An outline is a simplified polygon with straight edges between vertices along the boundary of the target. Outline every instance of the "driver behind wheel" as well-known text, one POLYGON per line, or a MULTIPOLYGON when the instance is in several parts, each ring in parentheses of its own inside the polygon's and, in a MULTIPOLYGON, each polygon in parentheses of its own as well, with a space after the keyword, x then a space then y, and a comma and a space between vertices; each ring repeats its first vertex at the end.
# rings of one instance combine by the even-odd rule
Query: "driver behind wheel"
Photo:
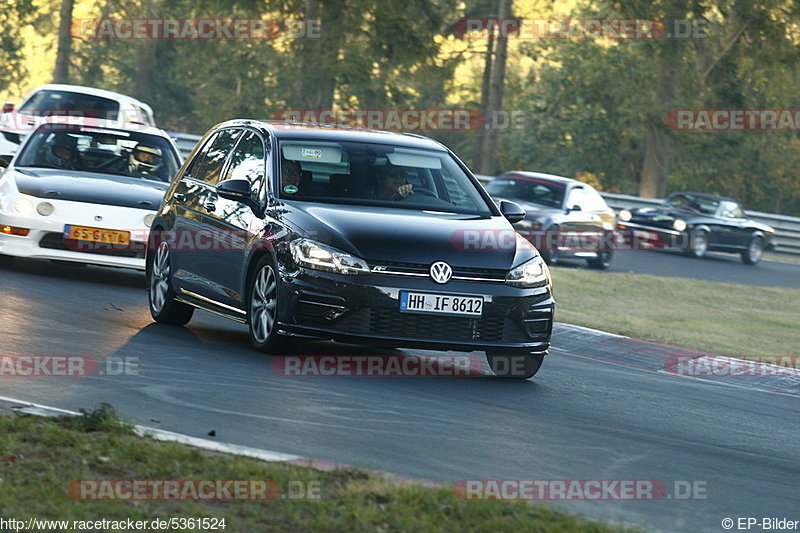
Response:
POLYGON ((143 142, 141 142, 134 147, 129 156, 128 167, 129 172, 133 173, 159 175, 159 170, 161 169, 163 161, 161 149, 155 146, 149 145, 143 142))
POLYGON ((388 165, 377 173, 377 183, 376 198, 384 200, 400 200, 405 198, 414 193, 412 185, 407 182, 404 170, 399 167, 388 165))

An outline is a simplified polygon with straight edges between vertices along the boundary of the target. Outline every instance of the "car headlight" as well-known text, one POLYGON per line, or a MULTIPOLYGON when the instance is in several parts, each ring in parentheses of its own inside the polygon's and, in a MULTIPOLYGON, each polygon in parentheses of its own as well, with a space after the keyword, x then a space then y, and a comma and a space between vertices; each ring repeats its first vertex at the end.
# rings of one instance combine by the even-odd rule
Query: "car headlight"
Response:
POLYGON ((298 239, 290 243, 290 247, 293 258, 300 266, 342 274, 354 274, 369 273, 367 262, 360 258, 320 243, 307 239, 298 239))
POLYGON ((632 218, 632 214, 629 210, 625 209, 623 209, 619 212, 618 219, 624 221, 630 221, 632 218))
POLYGON ((550 274, 549 269, 539 254, 532 259, 513 269, 506 275, 506 283, 513 286, 527 288, 544 286, 550 283, 550 274))
POLYGON ((30 199, 26 198, 18 198, 14 203, 14 209, 20 214, 26 216, 30 215, 34 210, 34 204, 30 199))
POLYGON ((676 219, 673 223, 673 228, 678 231, 684 231, 687 227, 687 225, 685 221, 681 219, 676 219))
POLYGON ((40 202, 36 208, 37 213, 42 216, 49 216, 53 213, 55 209, 52 203, 46 202, 40 202))
POLYGON ((144 217, 143 221, 144 223, 148 228, 151 227, 153 222, 154 222, 155 216, 154 214, 149 214, 144 217))

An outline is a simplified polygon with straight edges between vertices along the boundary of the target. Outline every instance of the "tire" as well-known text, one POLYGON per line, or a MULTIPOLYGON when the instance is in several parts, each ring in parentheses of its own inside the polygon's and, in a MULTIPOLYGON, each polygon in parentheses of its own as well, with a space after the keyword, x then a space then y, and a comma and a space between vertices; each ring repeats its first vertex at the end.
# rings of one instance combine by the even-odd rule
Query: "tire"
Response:
POLYGON ((192 318, 194 311, 194 307, 175 301, 175 295, 171 282, 171 260, 169 247, 166 242, 161 242, 155 252, 148 260, 147 269, 147 284, 149 308, 152 318, 159 323, 180 326, 187 324, 192 318))
POLYGON ((689 239, 688 248, 686 252, 689 255, 696 258, 701 258, 705 256, 708 250, 709 240, 708 232, 701 230, 691 232, 689 239))
POLYGON ((256 350, 267 353, 273 353, 286 346, 286 338, 279 334, 276 326, 279 306, 279 277, 275 266, 270 256, 265 256, 258 262, 248 283, 247 323, 251 342, 256 350))
POLYGON ((487 352, 486 355, 489 366, 497 377, 519 379, 528 379, 534 376, 539 370, 544 360, 545 354, 541 353, 528 354, 522 353, 513 354, 497 352, 487 352))
POLYGON ((741 251, 741 258, 744 264, 755 265, 761 260, 764 250, 764 241, 761 237, 755 236, 751 238, 751 239, 746 250, 741 251))
POLYGON ((610 267, 613 256, 613 252, 609 250, 598 252, 598 257, 592 258, 587 259, 587 265, 591 268, 600 270, 604 270, 610 267))
MULTIPOLYGON (((559 263, 560 255, 557 246, 553 250, 539 250, 541 256, 548 266, 553 266, 559 263)), ((558 233, 558 227, 555 227, 545 232, 545 245, 548 246, 552 243, 556 243, 560 242, 560 235, 553 239, 548 238, 549 232, 558 233)))

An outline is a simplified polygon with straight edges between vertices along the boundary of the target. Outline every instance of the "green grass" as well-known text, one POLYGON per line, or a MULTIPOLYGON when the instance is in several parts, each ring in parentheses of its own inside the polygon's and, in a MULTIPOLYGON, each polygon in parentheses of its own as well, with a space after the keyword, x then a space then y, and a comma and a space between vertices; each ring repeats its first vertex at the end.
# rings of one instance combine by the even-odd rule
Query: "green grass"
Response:
POLYGON ((595 328, 627 336, 688 347, 717 354, 741 356, 776 355, 800 355, 800 289, 759 287, 627 273, 613 273, 561 268, 553 268, 555 298, 557 303, 556 320, 563 322, 595 328))
MULTIPOLYGON (((58 520, 151 520, 155 518, 188 517, 225 518, 225 532, 423 532, 607 532, 632 530, 608 526, 552 510, 544 506, 518 502, 464 501, 454 495, 452 487, 435 488, 398 482, 387 477, 352 469, 343 469, 325 472, 310 468, 210 453, 182 445, 158 442, 134 435, 130 426, 119 422, 110 408, 105 408, 79 417, 49 418, 0 414, 0 517, 26 520, 30 517, 58 520), (82 501, 71 499, 66 492, 70 481, 81 479, 210 479, 273 480, 281 487, 288 487, 290 482, 319 482, 320 499, 210 502, 152 502, 82 501)), ((171 531, 200 531, 175 529, 171 531)))

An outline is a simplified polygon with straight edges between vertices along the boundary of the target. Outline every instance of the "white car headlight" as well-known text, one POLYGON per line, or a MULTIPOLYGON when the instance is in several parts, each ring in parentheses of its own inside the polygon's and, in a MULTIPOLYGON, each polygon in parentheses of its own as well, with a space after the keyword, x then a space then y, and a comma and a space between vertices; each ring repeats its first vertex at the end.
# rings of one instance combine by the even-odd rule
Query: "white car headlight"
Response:
POLYGON ((148 228, 151 227, 153 222, 154 222, 155 216, 154 214, 149 214, 144 217, 143 221, 144 223, 148 228))
POLYGON ((632 214, 629 210, 625 209, 623 209, 619 212, 618 219, 624 221, 630 221, 632 218, 632 214))
POLYGON ((52 203, 46 202, 40 202, 36 208, 37 213, 42 216, 49 216, 53 214, 55 208, 52 203))
POLYGON ((550 274, 549 269, 539 254, 532 259, 515 268, 508 273, 506 277, 506 283, 513 286, 527 288, 544 286, 550 283, 550 274))
POLYGON ((291 252, 295 262, 304 267, 344 274, 354 274, 369 273, 367 262, 360 258, 320 243, 307 239, 298 239, 290 243, 291 252))
POLYGON ((678 231, 684 231, 687 227, 687 225, 685 221, 681 219, 676 219, 673 223, 673 228, 678 231))
POLYGON ((14 209, 20 214, 24 216, 31 215, 34 210, 34 204, 30 199, 26 198, 18 198, 14 203, 14 209))

